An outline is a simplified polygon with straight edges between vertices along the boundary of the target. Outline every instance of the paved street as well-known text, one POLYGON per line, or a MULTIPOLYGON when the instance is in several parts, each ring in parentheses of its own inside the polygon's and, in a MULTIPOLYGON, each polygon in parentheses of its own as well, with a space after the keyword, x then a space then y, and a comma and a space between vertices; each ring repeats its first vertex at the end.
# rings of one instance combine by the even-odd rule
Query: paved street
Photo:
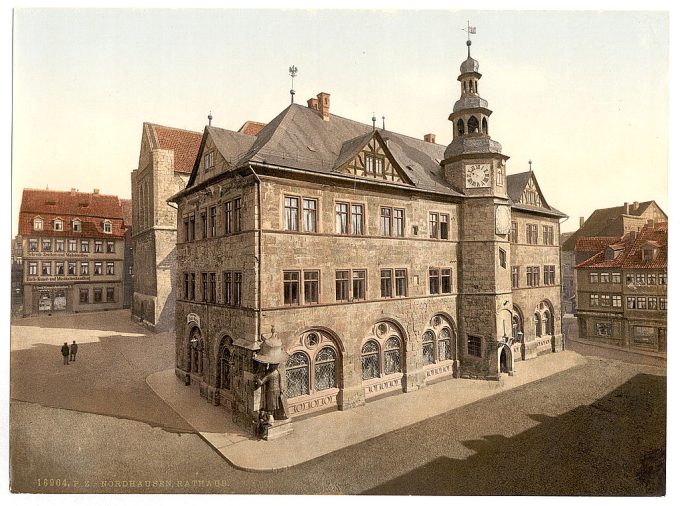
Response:
POLYGON ((128 321, 126 311, 96 314, 19 320, 12 329, 12 401, 10 410, 13 490, 20 492, 168 492, 318 494, 428 494, 652 495, 662 493, 665 468, 665 371, 659 368, 590 356, 585 364, 282 471, 270 473, 250 473, 232 468, 147 387, 145 377, 173 365, 175 345, 168 336, 150 335, 128 321), (82 342, 76 364, 62 365, 58 347, 67 339, 82 342))

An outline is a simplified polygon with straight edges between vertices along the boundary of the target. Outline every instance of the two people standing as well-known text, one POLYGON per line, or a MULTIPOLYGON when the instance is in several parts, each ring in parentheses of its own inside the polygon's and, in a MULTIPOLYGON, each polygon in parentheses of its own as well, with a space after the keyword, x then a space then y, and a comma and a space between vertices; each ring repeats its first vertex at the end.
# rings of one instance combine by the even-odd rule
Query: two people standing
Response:
POLYGON ((64 361, 64 365, 68 365, 69 361, 74 362, 76 358, 78 348, 75 339, 70 347, 66 342, 65 342, 61 348, 61 352, 64 361))

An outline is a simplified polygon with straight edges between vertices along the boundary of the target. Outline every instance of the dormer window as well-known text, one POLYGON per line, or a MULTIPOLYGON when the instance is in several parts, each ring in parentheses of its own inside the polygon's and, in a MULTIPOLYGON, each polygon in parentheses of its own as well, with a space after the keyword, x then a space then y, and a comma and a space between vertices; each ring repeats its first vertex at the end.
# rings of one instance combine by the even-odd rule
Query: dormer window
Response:
POLYGON ((107 220, 105 220, 103 225, 104 233, 110 234, 111 232, 112 234, 112 225, 111 221, 107 220))
POLYGON ((33 226, 34 230, 43 230, 43 219, 39 217, 35 217, 33 221, 33 226))
POLYGON ((207 170, 213 167, 214 167, 214 153, 211 151, 204 156, 204 169, 207 170))
POLYGON ((64 226, 63 220, 59 219, 55 219, 54 222, 53 227, 55 231, 63 231, 63 224, 64 226))
POLYGON ((73 219, 72 226, 73 232, 81 232, 81 221, 77 219, 75 219, 74 221, 73 219))
POLYGON ((656 249, 652 247, 646 247, 642 249, 642 260, 645 261, 650 261, 654 259, 656 255, 656 249))

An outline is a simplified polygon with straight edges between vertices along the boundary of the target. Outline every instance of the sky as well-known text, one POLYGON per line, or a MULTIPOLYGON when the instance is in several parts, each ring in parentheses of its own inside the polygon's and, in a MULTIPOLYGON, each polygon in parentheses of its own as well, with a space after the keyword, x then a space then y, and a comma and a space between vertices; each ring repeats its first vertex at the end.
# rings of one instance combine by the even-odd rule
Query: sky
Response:
POLYGON ((303 104, 321 90, 330 93, 331 113, 370 124, 373 113, 380 119, 384 114, 387 129, 420 138, 426 133, 434 132, 438 143, 448 145, 453 135, 448 116, 461 93, 457 79, 460 64, 466 57, 466 23, 478 28, 472 39, 472 56, 480 62, 479 92, 493 110, 488 133, 502 144, 510 174, 527 170, 529 159, 548 203, 569 215, 561 230, 576 230, 579 218, 599 208, 652 199, 668 210, 669 32, 667 12, 372 10, 277 10, 24 9, 14 11, 12 167, 13 234, 16 230, 22 188, 78 189, 130 197, 130 172, 137 168, 143 121, 202 132, 211 111, 214 126, 236 130, 247 120, 268 122, 290 103, 288 66, 297 65, 296 102, 303 104))

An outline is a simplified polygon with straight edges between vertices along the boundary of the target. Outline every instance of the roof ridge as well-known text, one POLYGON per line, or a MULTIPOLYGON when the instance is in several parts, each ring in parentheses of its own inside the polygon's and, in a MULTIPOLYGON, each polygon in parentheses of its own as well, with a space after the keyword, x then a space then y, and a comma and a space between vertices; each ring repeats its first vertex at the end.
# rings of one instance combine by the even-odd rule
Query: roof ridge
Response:
POLYGON ((152 127, 158 127, 175 130, 191 133, 199 135, 202 135, 202 132, 187 129, 183 128, 176 127, 164 125, 159 124, 150 122, 143 122, 146 124, 152 127))
POLYGON ((82 195, 95 196, 95 195, 99 196, 121 198, 117 195, 113 194, 107 194, 99 192, 100 193, 90 192, 85 192, 77 190, 73 193, 69 190, 57 190, 47 189, 27 188, 23 188, 23 192, 29 191, 40 192, 44 192, 59 193, 71 195, 82 195))

